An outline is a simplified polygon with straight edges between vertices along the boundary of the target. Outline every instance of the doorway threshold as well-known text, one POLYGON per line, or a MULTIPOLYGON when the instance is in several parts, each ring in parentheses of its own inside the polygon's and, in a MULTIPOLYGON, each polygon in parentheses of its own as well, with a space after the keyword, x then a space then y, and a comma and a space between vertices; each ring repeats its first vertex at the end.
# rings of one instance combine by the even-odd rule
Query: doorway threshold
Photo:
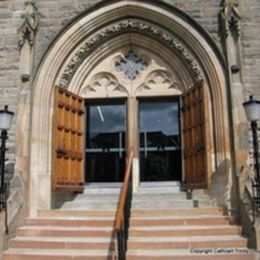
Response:
POLYGON ((120 190, 121 190, 122 184, 121 182, 97 182, 99 183, 92 182, 94 183, 85 183, 84 186, 84 194, 100 194, 104 193, 115 194, 119 194, 120 190))
POLYGON ((145 182, 141 182, 140 184, 140 187, 145 187, 149 188, 149 187, 153 188, 154 187, 180 187, 181 183, 180 181, 149 181, 145 182))
POLYGON ((122 186, 122 183, 120 182, 92 182, 90 183, 85 183, 84 186, 86 188, 109 188, 109 187, 113 188, 117 188, 122 186))

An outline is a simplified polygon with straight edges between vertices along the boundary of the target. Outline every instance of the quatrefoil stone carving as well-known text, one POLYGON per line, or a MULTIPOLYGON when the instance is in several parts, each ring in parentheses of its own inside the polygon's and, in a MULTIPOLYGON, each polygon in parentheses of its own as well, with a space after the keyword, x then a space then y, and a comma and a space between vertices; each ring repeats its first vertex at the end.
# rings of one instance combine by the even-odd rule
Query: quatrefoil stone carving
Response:
POLYGON ((148 63, 143 60, 137 56, 137 55, 134 51, 130 50, 125 56, 115 63, 115 66, 117 69, 125 74, 129 80, 134 80, 140 72, 148 67, 148 63))

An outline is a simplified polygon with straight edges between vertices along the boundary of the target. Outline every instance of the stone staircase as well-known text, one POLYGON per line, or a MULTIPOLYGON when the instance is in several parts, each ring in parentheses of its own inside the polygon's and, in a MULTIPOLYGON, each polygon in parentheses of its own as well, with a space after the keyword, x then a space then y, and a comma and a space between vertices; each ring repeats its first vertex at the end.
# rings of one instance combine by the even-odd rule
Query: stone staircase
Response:
MULTIPOLYGON (((237 219, 223 215, 222 209, 214 206, 209 198, 202 192, 187 193, 180 191, 179 183, 163 183, 155 184, 148 183, 141 186, 133 198, 129 235, 127 259, 132 260, 144 259, 148 260, 157 259, 169 259, 257 259, 255 255, 246 253, 247 240, 241 236, 241 228, 235 224, 237 219), (225 250, 233 250, 234 252, 228 254, 225 250), (221 254, 219 250, 223 250, 221 254)), ((113 237, 113 227, 120 187, 93 186, 87 188, 83 194, 79 194, 71 201, 64 202, 60 209, 47 211, 40 211, 37 218, 27 219, 25 225, 17 230, 17 236, 9 242, 10 248, 3 254, 3 260, 47 260, 63 260, 72 259, 76 260, 89 259, 116 259, 117 244, 113 237)))
POLYGON ((87 189, 83 194, 79 194, 71 201, 64 202, 60 209, 47 211, 39 211, 37 218, 33 218, 27 219, 25 225, 17 230, 17 236, 9 242, 9 249, 3 254, 3 260, 64 260, 71 259, 75 260, 90 259, 96 260, 103 259, 116 259, 115 252, 117 245, 113 237, 113 227, 120 187, 111 188, 113 187, 104 188, 95 186, 87 189))
POLYGON ((181 259, 237 259, 256 259, 256 255, 252 254, 248 254, 247 244, 247 240, 241 236, 241 227, 236 225, 236 217, 225 216, 222 209, 213 205, 209 197, 202 191, 190 193, 180 191, 177 184, 164 187, 162 182, 161 186, 156 187, 151 184, 145 185, 141 185, 137 193, 133 198, 127 257, 128 260, 137 260, 142 259, 151 260, 156 259, 160 260, 181 259))
POLYGON ((74 259, 107 259, 108 255, 113 260, 114 245, 114 241, 112 237, 112 230, 114 219, 114 211, 79 211, 75 212, 71 211, 39 211, 39 217, 32 219, 28 219, 25 225, 17 230, 17 235, 14 239, 10 240, 9 246, 9 250, 4 253, 3 260, 12 260, 21 259, 25 260, 38 259, 57 259, 61 260, 74 259))

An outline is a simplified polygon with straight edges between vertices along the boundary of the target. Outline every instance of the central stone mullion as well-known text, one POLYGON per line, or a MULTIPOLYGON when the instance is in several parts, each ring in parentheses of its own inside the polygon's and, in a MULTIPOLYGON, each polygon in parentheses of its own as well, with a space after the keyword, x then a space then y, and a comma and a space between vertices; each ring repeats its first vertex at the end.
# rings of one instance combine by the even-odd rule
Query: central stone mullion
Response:
POLYGON ((140 181, 139 172, 139 146, 138 125, 138 102, 136 98, 137 97, 128 97, 127 102, 127 140, 128 152, 131 146, 134 150, 134 158, 132 170, 133 176, 133 191, 135 192, 137 189, 140 181))

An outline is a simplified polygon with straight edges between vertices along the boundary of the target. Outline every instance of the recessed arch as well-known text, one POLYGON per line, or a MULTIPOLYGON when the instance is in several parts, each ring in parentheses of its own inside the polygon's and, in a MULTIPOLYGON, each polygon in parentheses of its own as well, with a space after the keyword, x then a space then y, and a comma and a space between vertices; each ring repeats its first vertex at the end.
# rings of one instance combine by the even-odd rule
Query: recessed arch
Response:
POLYGON ((152 42, 158 42, 167 51, 180 60, 190 80, 195 84, 203 80, 207 89, 209 104, 211 109, 214 146, 215 161, 217 165, 230 156, 230 151, 227 96, 227 85, 223 61, 213 42, 209 37, 195 22, 182 12, 175 8, 171 8, 167 5, 154 3, 154 1, 130 1, 112 1, 97 6, 90 11, 84 13, 69 24, 56 38, 49 48, 41 62, 34 80, 32 108, 32 126, 30 166, 30 208, 31 215, 37 214, 37 209, 45 209, 50 207, 51 197, 51 156, 53 92, 55 84, 60 84, 71 89, 70 84, 77 85, 80 79, 80 70, 89 64, 109 48, 107 42, 115 40, 115 45, 120 43, 120 35, 126 35, 124 40, 127 41, 128 33, 141 35, 143 39, 148 39, 152 42))
MULTIPOLYGON (((109 71, 117 74, 121 74, 115 69, 115 60, 117 56, 125 55, 130 49, 133 50, 149 64, 148 69, 143 70, 141 73, 145 78, 151 69, 158 69, 154 64, 155 62, 166 70, 168 70, 184 90, 194 84, 193 79, 183 61, 166 47, 154 40, 145 36, 133 34, 130 35, 124 34, 123 35, 115 37, 99 47, 98 52, 94 52, 84 59, 76 71, 67 87, 71 91, 75 93, 80 93, 81 89, 85 87, 89 83, 89 79, 96 70, 100 71, 102 67, 104 71, 109 71), (155 60, 150 60, 152 56, 155 60), (128 41, 131 37, 131 43, 128 41), (109 48, 106 47, 108 44, 109 48)), ((128 89, 128 94, 131 95, 137 92, 133 86, 132 91, 128 89)), ((124 86, 128 80, 128 79, 121 81, 121 85, 124 86)), ((133 83, 138 87, 141 83, 138 80, 133 83)), ((57 83, 58 85, 61 78, 61 75, 57 77, 57 83)))

